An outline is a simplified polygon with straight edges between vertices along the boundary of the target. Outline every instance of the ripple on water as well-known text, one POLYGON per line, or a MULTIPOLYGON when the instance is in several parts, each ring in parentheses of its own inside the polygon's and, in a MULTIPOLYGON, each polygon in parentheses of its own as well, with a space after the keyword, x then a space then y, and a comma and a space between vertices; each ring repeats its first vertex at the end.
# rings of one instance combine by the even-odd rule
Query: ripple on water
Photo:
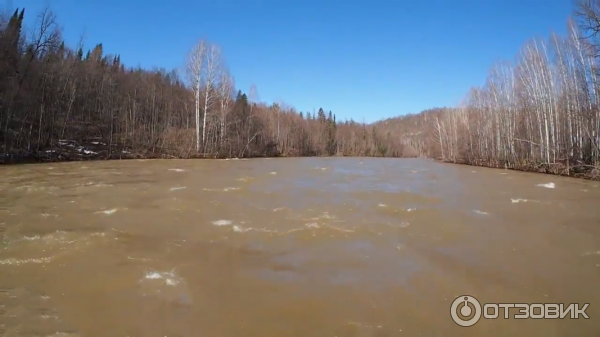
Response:
POLYGON ((51 257, 31 258, 18 259, 16 258, 9 258, 0 260, 0 265, 13 265, 34 264, 43 264, 51 262, 54 258, 55 257, 49 256, 51 257))
POLYGON ((19 287, 15 288, 10 288, 3 291, 2 305, 0 309, 3 319, 0 326, 0 331, 3 336, 79 336, 72 327, 69 321, 63 317, 54 302, 53 298, 43 293, 38 292, 27 287, 19 287))
POLYGON ((15 191, 23 191, 28 193, 45 192, 51 192, 58 191, 60 188, 56 186, 52 186, 34 185, 22 185, 24 186, 19 186, 14 188, 15 191))
POLYGON ((28 264, 47 264, 65 255, 78 251, 89 249, 91 244, 104 242, 107 240, 105 232, 95 232, 84 234, 80 232, 69 232, 60 230, 53 233, 42 235, 27 235, 8 237, 7 235, 3 240, 3 252, 10 257, 0 260, 0 265, 16 265, 16 266, 28 264))
POLYGON ((518 198, 514 198, 516 199, 511 198, 511 202, 514 203, 528 202, 539 203, 539 201, 535 200, 526 199, 518 198))
POLYGON ((184 279, 176 274, 174 270, 161 272, 149 269, 139 281, 141 293, 142 297, 147 297, 165 300, 182 304, 189 305, 193 302, 186 283, 184 279))
POLYGON ((108 216, 115 214, 119 209, 117 208, 113 208, 115 209, 111 209, 99 211, 95 212, 95 214, 104 214, 108 216))
POLYGON ((239 187, 227 187, 223 188, 203 188, 204 191, 221 192, 225 192, 236 191, 242 189, 239 187))
POLYGON ((174 273, 173 271, 169 272, 164 272, 162 273, 154 271, 153 271, 146 273, 146 274, 144 278, 146 280, 157 280, 164 281, 164 284, 168 286, 177 286, 181 281, 174 273))
POLYGON ((254 276, 274 282, 300 283, 298 282, 325 283, 331 285, 355 286, 359 285, 375 291, 387 289, 400 285, 409 288, 411 279, 424 267, 410 256, 399 252, 398 248, 390 245, 383 246, 375 245, 372 241, 349 239, 336 242, 319 243, 300 246, 294 250, 271 258, 269 267, 256 270, 254 276))
POLYGON ((552 182, 548 183, 545 183, 536 185, 536 186, 541 187, 552 189, 556 188, 555 187, 555 184, 552 182))
MULTIPOLYGON (((88 305, 57 297, 74 285, 61 278, 93 271, 88 277, 88 295, 99 298, 107 294, 104 282, 111 280, 118 291, 107 297, 104 308, 118 311, 120 303, 134 315, 126 320, 142 319, 137 323, 160 332, 170 319, 196 332, 203 322, 198 317, 214 315, 220 324, 235 320, 256 332, 263 321, 251 323, 250 318, 269 316, 264 307, 256 306, 273 289, 282 291, 278 299, 285 306, 289 297, 283 291, 306 294, 306 302, 324 304, 321 312, 313 310, 314 317, 330 310, 339 312, 339 323, 361 328, 353 333, 373 336, 387 333, 386 309, 411 301, 410 290, 437 296, 462 281, 480 293, 486 288, 473 286, 478 281, 502 281, 495 270, 510 274, 506 257, 485 250, 497 247, 468 238, 506 240, 495 234, 495 226, 477 227, 473 225, 501 219, 506 208, 515 212, 557 201, 570 206, 569 183, 561 179, 553 191, 535 185, 543 181, 530 180, 517 187, 517 174, 512 181, 494 172, 489 180, 515 193, 502 195, 494 188, 479 195, 478 182, 491 175, 482 169, 471 175, 470 168, 451 167, 447 176, 432 166, 429 174, 401 160, 387 167, 369 159, 364 166, 350 161, 353 167, 342 173, 345 163, 316 161, 304 166, 277 161, 265 162, 258 160, 242 165, 218 163, 218 170, 227 165, 228 172, 212 170, 213 161, 196 162, 202 167, 172 170, 183 162, 110 163, 122 167, 123 175, 114 177, 111 170, 99 171, 95 162, 74 176, 67 170, 60 176, 40 177, 32 174, 18 182, 0 183, 6 193, 18 186, 26 186, 5 199, 12 204, 0 216, 0 220, 8 223, 5 236, 12 240, 1 245, 0 276, 0 282, 18 282, 57 291, 50 294, 73 311, 88 305), (82 232, 43 233, 21 231, 35 228, 29 222, 37 221, 47 231, 63 221, 72 228, 87 221, 103 225, 97 236, 86 239, 82 232), (101 233, 109 223, 137 234, 101 233), (172 310, 178 306, 196 320, 185 321, 172 310), (177 212, 143 212, 157 204, 177 212), (345 315, 345 303, 355 304, 356 315, 345 315), (60 188, 59 199, 48 197, 54 184, 60 188), (539 199, 540 205, 524 199, 509 200, 511 196, 539 199), (460 170, 476 182, 466 181, 462 175, 451 173, 460 170), (114 184, 111 188, 89 183, 98 181, 114 184), (61 256, 86 249, 84 256, 61 256), (139 179, 143 167, 150 177, 139 179), (230 279, 247 272, 249 278, 230 279), (113 273, 118 267, 121 274, 116 279, 113 273), (432 242, 434 236, 444 237, 439 241, 432 242), (38 207, 27 215, 30 206, 38 207), (130 222, 121 225, 111 220, 130 222), (269 171, 284 172, 272 176, 269 171), (127 198, 139 200, 133 205, 127 198), (91 258, 94 248, 98 258, 91 258), (186 185, 187 191, 176 191, 186 185)), ((571 253, 597 271, 600 262, 597 242, 584 237, 571 253)), ((35 311, 21 301, 17 306, 4 308, 9 315, 27 316, 46 321, 59 321, 64 318, 50 309, 35 311)), ((49 336, 69 333, 69 326, 17 331, 7 325, 10 334, 49 336)), ((283 311, 281 322, 299 321, 301 304, 291 312, 283 311)), ((573 222, 592 207, 582 201, 582 211, 571 208, 573 222)), ((561 244, 562 230, 539 235, 561 244)), ((543 212, 548 226, 568 221, 543 212)), ((91 321, 87 323, 100 334, 110 329, 91 321)), ((596 196, 592 186, 582 185, 587 191, 588 201, 596 196)), ((289 331, 298 332, 302 323, 285 326, 289 331)), ((123 331, 133 331, 128 321, 122 321, 123 331)), ((544 255, 549 259, 557 256, 549 247, 544 255)), ((330 321, 325 321, 322 332, 328 329, 330 321)), ((522 288, 531 284, 523 282, 515 285, 522 288)), ((417 321, 414 310, 409 320, 417 321)), ((317 321, 305 321, 307 327, 317 321)), ((57 165, 54 173, 64 170, 57 165)))
POLYGON ((79 186, 78 187, 78 188, 95 187, 113 187, 114 185, 101 182, 89 182, 79 186))
POLYGON ((216 220, 212 222, 213 225, 218 226, 228 226, 232 225, 233 222, 230 220, 226 220, 222 219, 224 220, 216 220))

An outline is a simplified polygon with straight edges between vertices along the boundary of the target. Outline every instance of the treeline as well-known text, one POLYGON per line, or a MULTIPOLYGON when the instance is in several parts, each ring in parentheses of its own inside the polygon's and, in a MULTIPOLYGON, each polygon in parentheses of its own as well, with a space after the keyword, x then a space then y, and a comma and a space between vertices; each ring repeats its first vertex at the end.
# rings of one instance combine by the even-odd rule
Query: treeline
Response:
POLYGON ((599 177, 600 157, 600 42, 600 0, 584 0, 577 5, 576 21, 569 21, 567 36, 552 35, 548 40, 533 39, 522 48, 514 62, 502 61, 492 66, 485 84, 471 89, 461 106, 456 108, 435 108, 416 114, 387 119, 370 125, 349 121, 338 121, 332 111, 300 112, 285 103, 267 104, 260 102, 255 85, 246 93, 236 88, 234 78, 227 68, 224 55, 218 45, 201 40, 191 48, 182 75, 175 70, 127 68, 117 55, 104 55, 102 43, 85 52, 82 43, 73 48, 65 45, 54 14, 48 9, 40 13, 33 34, 25 34, 23 29, 24 9, 0 18, 0 162, 71 160, 90 158, 209 158, 275 156, 370 156, 401 157, 424 156, 457 163, 552 173, 599 177))
POLYGON ((524 45, 514 62, 499 62, 491 67, 484 86, 472 88, 467 95, 463 105, 457 108, 432 109, 418 115, 406 116, 381 122, 388 129, 405 137, 409 135, 421 153, 450 162, 558 174, 584 176, 595 178, 600 177, 600 66, 598 62, 600 54, 598 35, 600 31, 600 0, 590 0, 577 3, 576 21, 568 21, 568 32, 566 36, 553 35, 547 40, 533 39, 524 45))
POLYGON ((413 151, 388 133, 381 132, 375 127, 350 121, 339 122, 331 111, 299 112, 283 103, 269 105, 259 102, 256 87, 252 87, 248 94, 236 89, 233 76, 227 69, 224 57, 218 45, 201 41, 189 52, 185 74, 163 69, 154 70, 127 68, 121 61, 119 55, 105 55, 102 43, 85 52, 82 43, 74 48, 65 45, 54 14, 48 9, 39 14, 34 33, 25 35, 23 27, 24 8, 0 19, 0 154, 0 162, 71 160, 90 158, 192 158, 196 157, 219 158, 227 157, 343 155, 348 156, 397 156, 416 155, 413 151))

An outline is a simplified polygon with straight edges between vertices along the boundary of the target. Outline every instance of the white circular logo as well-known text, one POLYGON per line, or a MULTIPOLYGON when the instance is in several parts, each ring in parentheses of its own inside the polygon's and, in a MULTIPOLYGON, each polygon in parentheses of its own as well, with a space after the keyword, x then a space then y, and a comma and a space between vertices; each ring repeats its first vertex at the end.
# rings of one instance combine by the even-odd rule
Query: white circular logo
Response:
POLYGON ((477 299, 471 296, 465 295, 460 296, 454 300, 451 306, 451 316, 454 322, 461 326, 466 327, 472 326, 478 322, 481 317, 482 311, 481 305, 477 299))

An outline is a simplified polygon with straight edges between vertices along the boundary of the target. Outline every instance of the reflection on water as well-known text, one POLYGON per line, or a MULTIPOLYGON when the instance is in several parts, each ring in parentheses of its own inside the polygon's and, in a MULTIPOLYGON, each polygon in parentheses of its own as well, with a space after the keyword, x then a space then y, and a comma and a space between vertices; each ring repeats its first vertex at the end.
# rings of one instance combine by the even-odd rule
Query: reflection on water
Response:
POLYGON ((0 167, 0 202, 0 334, 7 336, 414 336, 598 335, 600 329, 593 319, 599 314, 600 244, 600 190, 598 183, 550 176, 441 164, 425 160, 307 158, 289 159, 91 162, 0 167), (482 302, 592 303, 587 311, 591 320, 485 320, 470 328, 460 328, 450 320, 449 310, 452 300, 463 293, 475 296, 482 302))

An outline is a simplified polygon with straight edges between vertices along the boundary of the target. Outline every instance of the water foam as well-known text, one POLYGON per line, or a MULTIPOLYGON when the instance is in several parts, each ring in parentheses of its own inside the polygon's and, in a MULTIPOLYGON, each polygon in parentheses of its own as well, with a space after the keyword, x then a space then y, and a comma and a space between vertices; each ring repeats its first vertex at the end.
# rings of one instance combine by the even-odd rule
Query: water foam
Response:
POLYGON ((278 231, 269 230, 265 228, 260 228, 244 227, 240 225, 233 225, 232 227, 232 231, 238 233, 243 233, 251 231, 267 233, 275 233, 278 231))
MULTIPOLYGON (((312 220, 314 221, 324 219, 331 220, 335 220, 338 218, 334 215, 330 215, 329 212, 323 212, 320 216, 306 219, 303 220, 308 221, 312 220)), ((337 221, 340 222, 345 222, 343 221, 337 221)))
POLYGON ((165 285, 170 286, 176 286, 181 283, 181 279, 175 275, 174 271, 168 272, 162 272, 150 271, 152 272, 147 272, 144 278, 144 279, 149 280, 158 280, 163 281, 165 285))
POLYGON ((213 189, 203 188, 204 191, 211 191, 218 192, 216 191, 222 192, 226 192, 240 190, 240 188, 238 187, 224 187, 226 188, 218 189, 213 189))
POLYGON ((53 233, 44 235, 35 235, 29 236, 27 235, 11 240, 4 241, 10 244, 21 242, 36 242, 36 244, 44 243, 45 244, 70 244, 75 243, 78 239, 89 240, 90 238, 98 236, 102 237, 106 236, 104 232, 95 232, 90 234, 86 236, 81 236, 77 239, 72 237, 74 233, 62 231, 59 230, 53 233))
POLYGON ((49 192, 58 190, 59 188, 55 186, 44 186, 28 185, 25 185, 21 186, 15 187, 15 190, 20 191, 33 192, 43 192, 47 191, 49 192))
POLYGON ((75 333, 67 332, 61 332, 59 331, 45 337, 79 337, 80 335, 75 333))
POLYGON ((519 198, 515 199, 511 198, 511 202, 513 203, 528 202, 532 202, 537 203, 540 201, 535 200, 523 199, 519 198))
POLYGON ((398 227, 403 228, 405 228, 409 226, 410 224, 407 222, 403 221, 399 223, 398 226, 398 227))
POLYGON ((55 257, 49 256, 51 257, 33 258, 22 259, 10 258, 0 260, 0 265, 12 265, 33 264, 43 264, 51 262, 54 258, 55 257))
POLYGON ((75 232, 57 231, 54 233, 43 235, 26 235, 19 237, 10 239, 5 237, 3 241, 5 246, 4 249, 9 254, 14 251, 19 251, 25 246, 30 245, 37 250, 43 252, 44 255, 50 254, 51 251, 56 251, 58 254, 44 257, 20 258, 9 258, 0 260, 0 265, 44 264, 51 262, 57 258, 75 251, 88 248, 91 242, 94 237, 105 237, 105 232, 96 232, 85 235, 81 235, 75 232))
POLYGON ((114 186, 112 184, 108 184, 101 182, 89 182, 79 186, 82 187, 110 187, 114 186))
POLYGON ((232 225, 233 222, 230 220, 217 220, 212 222, 212 224, 216 226, 228 226, 232 225))
POLYGON ((555 184, 552 182, 549 183, 539 184, 535 186, 542 187, 553 189, 555 188, 555 184))
POLYGON ((232 228, 233 231, 236 232, 242 233, 247 232, 253 230, 252 228, 246 228, 239 225, 234 225, 232 228))
POLYGON ((116 208, 113 208, 115 209, 111 209, 100 211, 95 212, 95 214, 104 214, 108 216, 112 215, 118 211, 120 209, 116 208))
POLYGON ((381 325, 375 325, 377 326, 365 324, 357 322, 350 321, 349 320, 348 325, 352 325, 360 327, 373 329, 374 328, 381 329, 384 327, 381 325))

